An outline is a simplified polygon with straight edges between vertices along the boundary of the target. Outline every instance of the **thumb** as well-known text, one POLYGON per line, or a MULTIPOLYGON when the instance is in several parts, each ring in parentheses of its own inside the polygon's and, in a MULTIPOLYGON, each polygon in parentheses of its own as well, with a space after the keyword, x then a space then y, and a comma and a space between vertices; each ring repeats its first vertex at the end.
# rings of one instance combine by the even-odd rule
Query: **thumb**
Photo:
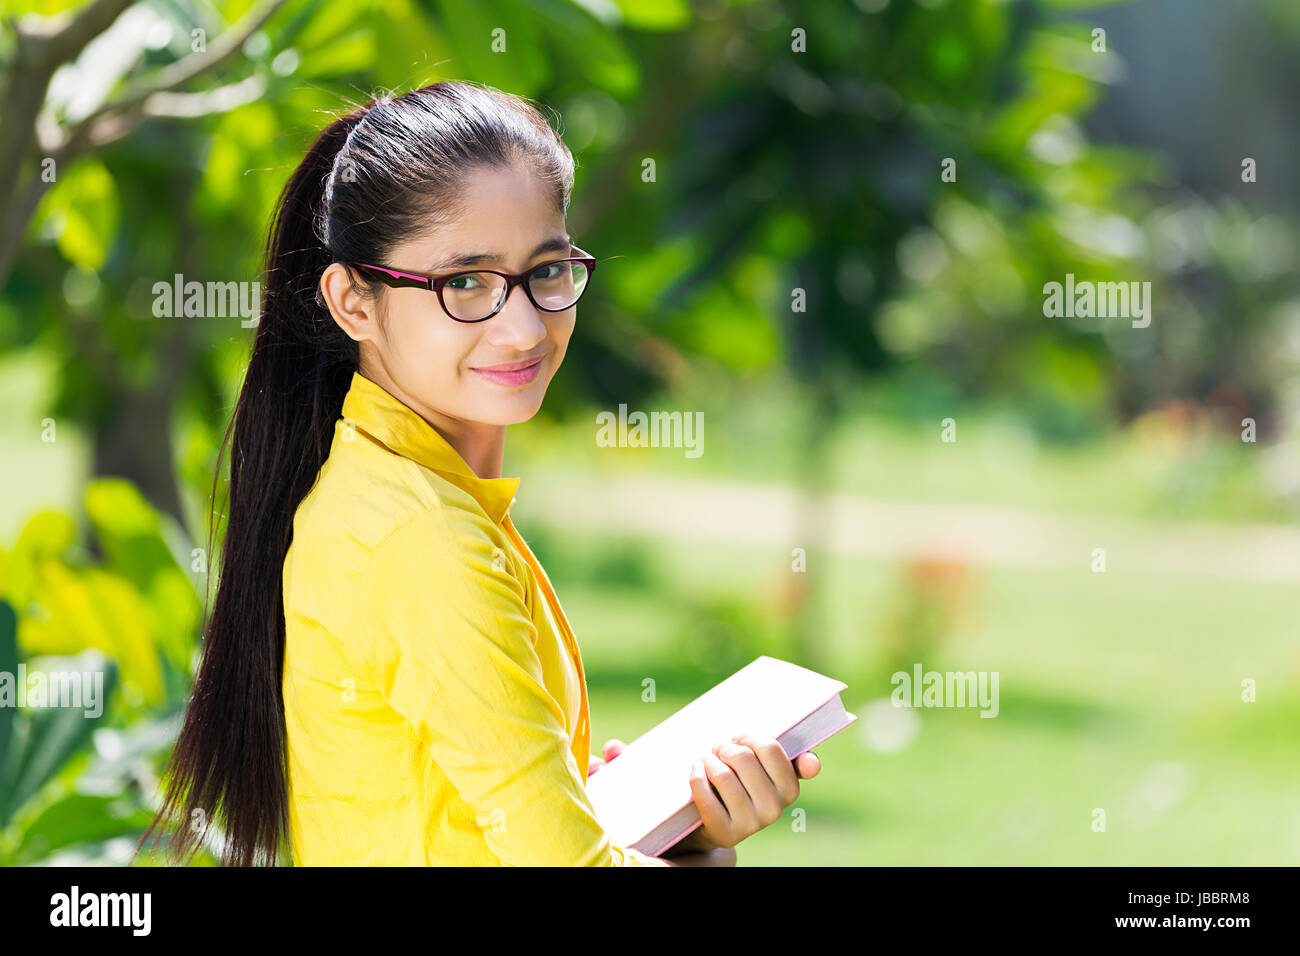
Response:
POLYGON ((820 772, 821 766, 819 758, 811 751, 807 751, 799 756, 794 762, 797 776, 805 779, 809 779, 816 776, 820 772))

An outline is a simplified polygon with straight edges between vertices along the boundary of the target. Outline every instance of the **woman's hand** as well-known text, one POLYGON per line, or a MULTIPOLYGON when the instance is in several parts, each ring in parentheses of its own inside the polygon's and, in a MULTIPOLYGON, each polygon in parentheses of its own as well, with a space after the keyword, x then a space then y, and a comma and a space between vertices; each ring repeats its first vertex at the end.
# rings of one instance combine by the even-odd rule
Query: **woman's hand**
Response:
POLYGON ((799 795, 798 778, 813 778, 820 770, 820 760, 810 751, 792 762, 775 738, 738 735, 731 742, 715 746, 713 752, 702 757, 693 770, 690 782, 694 801, 701 814, 702 825, 667 852, 691 855, 730 848, 779 819, 785 810, 799 795))
POLYGON ((625 750, 627 745, 619 739, 609 739, 604 745, 602 751, 602 757, 590 756, 588 776, 596 772, 606 763, 611 761, 625 750))

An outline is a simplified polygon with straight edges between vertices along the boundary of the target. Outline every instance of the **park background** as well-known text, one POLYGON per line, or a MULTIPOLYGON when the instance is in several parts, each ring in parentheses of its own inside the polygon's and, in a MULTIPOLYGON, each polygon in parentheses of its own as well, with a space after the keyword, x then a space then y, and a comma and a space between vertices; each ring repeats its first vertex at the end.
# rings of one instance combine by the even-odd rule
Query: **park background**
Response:
POLYGON ((1005 0, 475 0, 146 0, 6 0, 0 43, 0 598, 0 668, 107 669, 111 705, 94 721, 70 710, 0 707, 0 863, 126 863, 148 822, 192 673, 210 577, 206 551, 214 467, 254 332, 237 316, 155 317, 153 284, 173 280, 256 282, 272 204, 315 132, 352 103, 440 79, 472 80, 531 97, 549 108, 579 164, 569 231, 600 262, 565 362, 538 417, 509 431, 504 474, 523 478, 513 515, 551 576, 584 650, 595 740, 631 739, 760 653, 797 661, 841 679, 856 725, 817 748, 825 767, 783 819, 739 848, 742 864, 1293 864, 1300 860, 1300 530, 1300 124, 1300 8, 1290 0, 1005 0), (1044 316, 1042 287, 1075 278, 1152 283, 1151 324, 1044 316), (891 673, 924 669, 999 673, 1000 712, 890 707, 891 673), (598 446, 596 414, 629 410, 703 412, 703 450, 598 446))

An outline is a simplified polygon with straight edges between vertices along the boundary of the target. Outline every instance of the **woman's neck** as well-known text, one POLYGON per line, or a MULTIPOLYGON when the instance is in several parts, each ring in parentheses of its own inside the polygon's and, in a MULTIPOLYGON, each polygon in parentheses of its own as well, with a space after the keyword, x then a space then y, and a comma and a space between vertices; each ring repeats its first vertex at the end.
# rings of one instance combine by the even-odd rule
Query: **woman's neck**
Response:
POLYGON ((486 479, 499 478, 502 471, 505 430, 504 426, 454 420, 432 413, 436 418, 432 419, 422 410, 422 415, 456 450, 478 477, 486 479))
POLYGON ((367 365, 360 370, 362 375, 379 385, 430 424, 454 449, 479 478, 489 479, 501 477, 506 426, 488 424, 453 418, 436 410, 400 389, 382 367, 367 365))

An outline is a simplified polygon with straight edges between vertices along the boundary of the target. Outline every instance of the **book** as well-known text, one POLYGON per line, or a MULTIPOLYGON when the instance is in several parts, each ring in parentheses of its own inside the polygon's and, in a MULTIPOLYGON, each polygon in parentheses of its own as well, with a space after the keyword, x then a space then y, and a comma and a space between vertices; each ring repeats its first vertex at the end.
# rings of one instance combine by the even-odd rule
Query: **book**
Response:
POLYGON ((856 716, 846 711, 840 694, 847 684, 783 660, 762 655, 630 743, 623 752, 588 777, 587 791, 597 817, 614 843, 656 857, 703 824, 688 781, 693 761, 739 733, 776 738, 791 760, 854 723, 856 716))

